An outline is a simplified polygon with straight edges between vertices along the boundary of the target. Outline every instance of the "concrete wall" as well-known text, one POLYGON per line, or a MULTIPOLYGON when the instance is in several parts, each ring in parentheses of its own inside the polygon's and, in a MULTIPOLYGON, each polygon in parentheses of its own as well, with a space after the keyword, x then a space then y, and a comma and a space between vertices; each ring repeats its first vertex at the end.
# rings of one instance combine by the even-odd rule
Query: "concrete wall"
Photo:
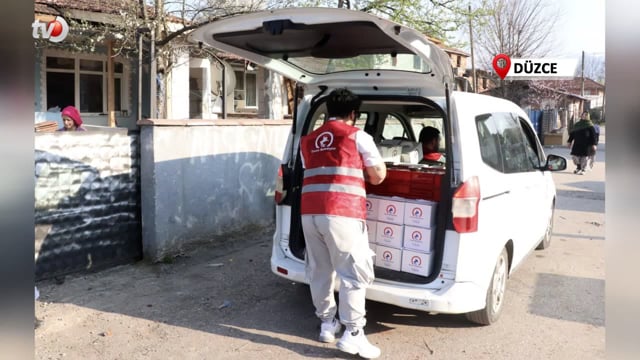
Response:
POLYGON ((257 226, 266 226, 273 223, 275 212, 273 199, 276 174, 291 125, 289 121, 258 120, 178 121, 144 120, 139 123, 141 127, 141 143, 143 246, 145 258, 153 261, 178 251, 187 244, 213 240, 218 236, 257 226))
POLYGON ((98 269, 117 264, 126 263, 141 258, 140 186, 139 177, 139 134, 122 129, 111 129, 77 132, 35 133, 35 240, 36 278, 41 279, 76 272, 98 269))

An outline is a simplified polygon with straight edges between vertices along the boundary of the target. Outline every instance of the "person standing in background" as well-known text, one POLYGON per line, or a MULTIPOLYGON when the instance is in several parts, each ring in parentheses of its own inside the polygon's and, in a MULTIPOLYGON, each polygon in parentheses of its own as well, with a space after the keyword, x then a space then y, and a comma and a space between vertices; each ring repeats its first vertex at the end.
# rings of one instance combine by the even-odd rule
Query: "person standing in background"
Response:
POLYGON ((595 143, 596 147, 591 150, 593 150, 589 156, 589 170, 592 170, 595 160, 597 150, 597 146, 599 142, 600 130, 600 129, 599 125, 595 124, 594 125, 595 134, 596 138, 595 143))
POLYGON ((573 161, 576 166, 574 174, 584 175, 587 167, 588 158, 591 153, 595 153, 596 145, 596 135, 594 126, 589 117, 589 113, 585 111, 581 114, 581 119, 575 124, 571 130, 568 141, 571 151, 573 161))

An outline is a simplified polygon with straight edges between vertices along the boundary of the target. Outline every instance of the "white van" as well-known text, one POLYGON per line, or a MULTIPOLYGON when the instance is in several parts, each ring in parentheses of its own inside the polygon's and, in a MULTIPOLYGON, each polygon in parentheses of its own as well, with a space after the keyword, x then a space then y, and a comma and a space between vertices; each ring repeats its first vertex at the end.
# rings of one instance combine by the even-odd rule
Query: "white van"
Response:
POLYGON ((356 125, 372 135, 387 160, 388 176, 380 186, 367 185, 369 204, 379 204, 370 209, 371 248, 377 252, 374 284, 367 291, 367 299, 432 313, 466 313, 469 320, 483 325, 497 321, 503 307, 507 278, 535 247, 542 249, 549 247, 556 194, 550 171, 566 169, 566 159, 553 155, 546 156, 525 112, 515 104, 498 98, 452 90, 454 79, 450 61, 446 54, 417 31, 366 13, 342 9, 318 8, 298 8, 252 13, 218 21, 195 30, 189 39, 243 57, 298 82, 297 93, 305 92, 296 108, 291 132, 284 153, 276 184, 276 224, 271 261, 272 272, 289 280, 305 283, 305 242, 301 226, 300 193, 303 176, 299 153, 300 137, 319 127, 327 116, 324 97, 336 88, 347 87, 363 100, 356 125), (417 137, 424 125, 440 129, 442 151, 446 164, 419 163, 422 156, 417 137), (421 205, 419 214, 432 212, 434 216, 417 225, 408 221, 417 204, 421 205), (407 209, 402 214, 396 206, 397 221, 382 216, 390 203, 407 209))

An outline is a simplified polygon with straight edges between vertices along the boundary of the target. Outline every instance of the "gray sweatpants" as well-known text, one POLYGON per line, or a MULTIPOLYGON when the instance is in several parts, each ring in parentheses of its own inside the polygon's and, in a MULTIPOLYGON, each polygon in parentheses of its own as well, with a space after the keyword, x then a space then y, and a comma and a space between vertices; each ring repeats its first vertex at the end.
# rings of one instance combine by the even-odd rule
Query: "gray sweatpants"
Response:
POLYGON ((574 164, 579 168, 577 169, 586 170, 587 165, 588 161, 588 157, 586 156, 577 156, 573 155, 572 157, 574 164))
POLYGON ((374 281, 373 260, 374 253, 369 247, 365 221, 356 219, 336 216, 318 215, 304 215, 301 220, 306 243, 306 275, 310 285, 312 300, 316 310, 317 317, 324 321, 332 319, 336 314, 336 302, 333 294, 336 276, 340 282, 339 295, 339 307, 340 321, 349 329, 357 327, 362 328, 366 325, 365 310, 365 302, 366 288, 374 281))

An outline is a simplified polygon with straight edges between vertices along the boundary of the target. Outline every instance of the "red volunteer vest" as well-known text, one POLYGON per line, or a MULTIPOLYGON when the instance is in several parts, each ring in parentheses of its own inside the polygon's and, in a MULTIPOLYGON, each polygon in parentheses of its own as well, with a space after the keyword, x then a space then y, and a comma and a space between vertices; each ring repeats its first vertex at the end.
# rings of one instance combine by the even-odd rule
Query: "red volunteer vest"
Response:
POLYGON ((423 155, 423 159, 426 160, 442 162, 444 162, 444 158, 441 153, 437 152, 432 152, 434 153, 428 153, 423 155))
POLYGON ((304 157, 305 167, 301 203, 301 215, 333 215, 361 219, 366 219, 366 193, 363 172, 364 165, 362 158, 357 149, 355 134, 359 129, 339 121, 329 121, 301 139, 301 151, 304 157))

